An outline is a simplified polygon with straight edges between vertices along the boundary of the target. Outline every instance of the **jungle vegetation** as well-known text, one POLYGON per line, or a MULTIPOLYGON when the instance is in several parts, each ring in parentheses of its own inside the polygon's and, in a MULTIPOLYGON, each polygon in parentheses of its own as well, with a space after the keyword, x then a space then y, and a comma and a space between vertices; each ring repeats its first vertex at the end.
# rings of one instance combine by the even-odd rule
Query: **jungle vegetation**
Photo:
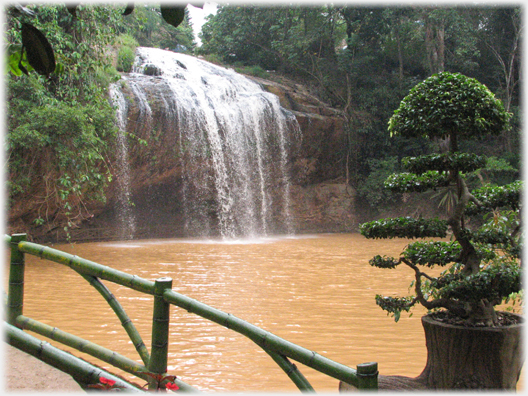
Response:
POLYGON ((105 201, 105 188, 112 179, 115 136, 114 110, 108 99, 108 85, 120 79, 119 71, 129 72, 133 65, 135 47, 139 45, 173 49, 177 47, 192 52, 195 45, 193 33, 187 18, 176 28, 166 23, 161 16, 159 8, 152 5, 136 5, 134 14, 122 15, 126 5, 114 5, 80 4, 74 8, 61 4, 7 6, 5 28, 7 60, 6 75, 7 106, 6 137, 8 203, 13 219, 17 216, 17 202, 31 201, 34 215, 33 224, 38 225, 46 223, 61 224, 66 230, 92 216, 86 205, 92 200, 105 201), (41 75, 30 70, 26 76, 19 66, 20 56, 27 57, 27 52, 21 52, 23 24, 32 26, 44 34, 53 50, 56 69, 48 75, 41 75))
MULTIPOLYGON (((310 86, 313 91, 330 104, 342 110, 346 117, 349 143, 341 153, 343 173, 362 199, 362 205, 381 210, 409 198, 408 194, 394 194, 383 189, 383 183, 388 176, 399 169, 398 165, 403 157, 437 151, 436 143, 425 139, 411 139, 401 136, 390 136, 387 132, 387 124, 395 108, 412 87, 434 74, 445 71, 462 73, 483 83, 504 103, 506 111, 512 113, 511 128, 506 134, 481 142, 473 140, 462 143, 461 151, 484 154, 491 158, 486 168, 479 172, 480 182, 504 184, 520 177, 520 86, 522 21, 520 7, 476 7, 460 5, 448 7, 417 5, 394 7, 340 5, 276 7, 238 6, 220 6, 215 16, 210 18, 202 30, 203 45, 196 52, 210 58, 251 71, 257 70, 271 77, 278 72, 310 86)), ((428 194, 436 204, 449 209, 455 196, 448 192, 428 194)))
MULTIPOLYGON (((487 164, 470 182, 475 185, 508 183, 519 178, 521 162, 520 86, 522 20, 520 6, 475 7, 462 5, 448 7, 417 5, 397 7, 373 7, 343 4, 335 5, 242 6, 220 5, 215 16, 210 16, 201 32, 202 46, 196 47, 188 17, 176 28, 163 21, 157 5, 136 3, 133 14, 123 15, 126 4, 80 4, 73 15, 64 4, 26 4, 34 15, 21 14, 16 7, 6 7, 5 32, 5 50, 9 56, 21 52, 21 22, 28 22, 45 33, 55 52, 57 68, 48 78, 32 72, 27 75, 16 73, 16 68, 6 67, 7 109, 6 160, 8 171, 9 205, 34 195, 36 186, 45 185, 45 194, 35 201, 36 223, 56 218, 73 224, 90 215, 84 208, 87 201, 104 198, 104 189, 112 177, 112 147, 115 133, 112 108, 107 99, 107 86, 119 78, 119 71, 129 71, 132 65, 134 48, 139 45, 181 50, 239 70, 272 79, 278 73, 306 85, 323 100, 342 111, 347 121, 348 144, 342 148, 339 164, 348 183, 356 189, 362 204, 377 212, 399 201, 410 199, 408 195, 384 190, 383 183, 387 176, 398 171, 401 158, 438 151, 437 141, 388 135, 387 124, 394 110, 411 88, 433 74, 444 71, 461 73, 485 84, 504 104, 506 111, 512 114, 510 131, 483 141, 469 140, 460 143, 460 151, 483 154, 490 158, 487 164)), ((447 208, 454 203, 448 191, 428 197, 447 208)))

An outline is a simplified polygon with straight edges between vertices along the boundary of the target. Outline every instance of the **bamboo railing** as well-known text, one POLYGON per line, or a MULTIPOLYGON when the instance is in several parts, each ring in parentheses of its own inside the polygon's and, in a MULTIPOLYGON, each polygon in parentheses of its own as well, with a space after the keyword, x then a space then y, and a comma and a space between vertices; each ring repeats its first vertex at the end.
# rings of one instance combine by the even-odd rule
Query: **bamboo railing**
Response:
MULTIPOLYGON (((26 234, 15 234, 5 238, 11 248, 11 253, 7 307, 7 321, 10 325, 29 330, 91 355, 126 372, 130 373, 149 382, 149 389, 155 389, 158 385, 149 374, 166 374, 167 366, 170 311, 170 305, 175 305, 247 337, 264 350, 278 365, 301 391, 310 392, 315 391, 309 382, 290 359, 294 360, 329 376, 352 385, 360 389, 377 389, 377 363, 368 363, 360 364, 354 369, 326 358, 312 351, 285 340, 246 321, 173 291, 171 278, 159 278, 154 282, 51 248, 26 241, 26 234), (142 364, 96 344, 27 317, 23 315, 24 276, 25 264, 24 254, 29 254, 70 267, 77 272, 93 286, 103 296, 120 320, 142 360, 142 364), (105 280, 154 296, 152 339, 150 355, 138 332, 118 301, 100 280, 105 280)), ((196 391, 196 389, 176 378, 175 382, 182 391, 196 391)))

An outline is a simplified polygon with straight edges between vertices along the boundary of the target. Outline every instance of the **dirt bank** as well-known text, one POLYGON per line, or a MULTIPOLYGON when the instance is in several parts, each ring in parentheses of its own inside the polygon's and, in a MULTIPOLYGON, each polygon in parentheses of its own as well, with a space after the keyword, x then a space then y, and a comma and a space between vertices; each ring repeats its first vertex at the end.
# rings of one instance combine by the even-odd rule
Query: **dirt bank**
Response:
POLYGON ((32 356, 9 345, 4 342, 4 390, 7 392, 51 392, 55 393, 70 392, 84 392, 80 386, 71 376, 59 370, 52 367, 32 356))

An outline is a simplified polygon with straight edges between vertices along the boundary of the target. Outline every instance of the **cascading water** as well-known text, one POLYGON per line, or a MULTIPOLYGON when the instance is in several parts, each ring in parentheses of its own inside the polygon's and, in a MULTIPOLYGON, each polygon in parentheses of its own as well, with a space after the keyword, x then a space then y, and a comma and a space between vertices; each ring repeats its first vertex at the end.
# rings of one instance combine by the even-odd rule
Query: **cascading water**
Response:
POLYGON ((116 179, 119 187, 117 200, 118 226, 120 239, 133 239, 136 227, 135 218, 131 210, 130 173, 128 146, 126 135, 127 117, 127 112, 126 101, 122 92, 118 89, 116 84, 110 85, 110 95, 116 111, 116 122, 118 127, 117 142, 117 162, 118 172, 116 179))
POLYGON ((154 85, 164 87, 164 95, 158 95, 158 100, 164 108, 164 133, 174 134, 181 166, 182 209, 184 213, 186 234, 190 236, 207 236, 217 233, 226 238, 265 236, 271 233, 294 233, 290 205, 290 184, 288 167, 291 149, 300 137, 300 130, 294 115, 280 106, 278 97, 265 91, 255 82, 237 73, 190 56, 152 48, 139 47, 133 71, 125 78, 137 102, 152 94, 154 85))

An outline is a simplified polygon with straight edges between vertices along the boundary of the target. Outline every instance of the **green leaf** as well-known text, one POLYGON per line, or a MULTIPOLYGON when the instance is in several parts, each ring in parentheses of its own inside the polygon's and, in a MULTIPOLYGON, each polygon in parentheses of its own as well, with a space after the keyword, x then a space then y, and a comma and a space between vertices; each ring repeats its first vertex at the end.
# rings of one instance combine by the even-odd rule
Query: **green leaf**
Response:
POLYGON ((185 15, 185 6, 167 6, 161 5, 160 8, 161 14, 164 20, 172 26, 177 27, 181 24, 184 19, 185 15))
POLYGON ((122 15, 126 16, 130 14, 134 11, 134 4, 132 3, 128 3, 122 15))
POLYGON ((58 63, 57 62, 56 67, 54 71, 55 74, 63 74, 64 72, 64 64, 60 63, 58 63))
POLYGON ((33 69, 27 61, 25 54, 26 53, 22 53, 22 59, 21 54, 22 45, 13 44, 8 46, 7 66, 6 73, 12 72, 15 76, 20 76, 28 71, 32 71, 33 69))
POLYGON ((394 314, 394 318, 395 322, 398 322, 400 318, 401 312, 402 311, 395 311, 394 314))
POLYGON ((23 48, 25 48, 28 61, 38 74, 47 76, 55 70, 55 59, 52 47, 51 46, 45 36, 36 28, 32 25, 27 23, 22 23, 22 40, 23 48))

